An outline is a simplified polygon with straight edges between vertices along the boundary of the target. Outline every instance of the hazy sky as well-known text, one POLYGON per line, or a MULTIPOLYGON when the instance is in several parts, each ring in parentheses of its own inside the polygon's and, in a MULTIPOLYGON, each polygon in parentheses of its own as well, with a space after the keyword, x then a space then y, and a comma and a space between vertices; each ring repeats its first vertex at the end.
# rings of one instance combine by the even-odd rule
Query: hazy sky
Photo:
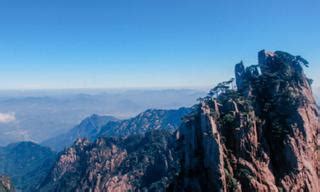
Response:
POLYGON ((311 62, 311 67, 307 72, 320 86, 320 0, 207 0, 75 0, 0 0, 0 89, 55 88, 101 88, 150 87, 202 87, 211 86, 219 81, 227 79, 233 75, 233 65, 242 59, 247 65, 256 63, 257 52, 262 49, 275 50, 282 50, 301 55, 311 62))

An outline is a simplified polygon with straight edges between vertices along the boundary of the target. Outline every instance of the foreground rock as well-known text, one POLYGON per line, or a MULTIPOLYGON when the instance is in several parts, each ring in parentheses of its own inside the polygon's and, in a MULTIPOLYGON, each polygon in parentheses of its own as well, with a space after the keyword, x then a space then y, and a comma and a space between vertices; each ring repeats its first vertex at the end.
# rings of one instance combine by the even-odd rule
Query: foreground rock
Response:
POLYGON ((85 139, 80 139, 71 147, 67 149, 62 153, 45 181, 40 186, 38 191, 57 191, 61 192, 74 191, 93 191, 97 192, 108 191, 164 191, 168 185, 173 179, 177 171, 178 163, 174 148, 175 146, 175 138, 167 131, 157 131, 147 132, 144 137, 143 135, 130 136, 124 139, 120 138, 99 138, 96 142, 92 143, 85 139))
POLYGON ((15 190, 9 178, 2 176, 0 176, 0 192, 15 192, 15 190))
POLYGON ((316 192, 320 191, 319 184, 319 174, 318 143, 317 139, 320 127, 318 110, 310 86, 311 80, 307 78, 303 72, 303 65, 309 65, 303 58, 293 56, 284 52, 270 52, 260 51, 259 56, 259 65, 245 68, 242 62, 236 65, 236 78, 237 90, 231 89, 232 81, 222 83, 212 90, 208 96, 201 100, 201 104, 195 107, 195 114, 188 116, 180 129, 181 163, 182 168, 179 176, 170 187, 170 191, 282 191, 307 191, 316 192))

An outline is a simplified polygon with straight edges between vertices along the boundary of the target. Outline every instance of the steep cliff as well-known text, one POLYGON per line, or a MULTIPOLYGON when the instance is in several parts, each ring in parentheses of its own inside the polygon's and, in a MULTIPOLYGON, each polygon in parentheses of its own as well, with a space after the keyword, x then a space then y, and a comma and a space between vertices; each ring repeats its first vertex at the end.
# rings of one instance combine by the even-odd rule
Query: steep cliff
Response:
POLYGON ((173 191, 307 191, 316 192, 320 191, 319 184, 318 134, 320 129, 319 114, 310 85, 312 81, 306 77, 303 71, 303 65, 308 66, 308 62, 299 56, 293 56, 282 51, 270 52, 260 51, 258 57, 260 63, 246 68, 242 62, 235 66, 236 85, 231 81, 221 83, 209 92, 208 97, 202 98, 200 104, 195 106, 194 113, 186 118, 179 131, 179 144, 181 148, 181 170, 179 176, 169 189, 173 191))

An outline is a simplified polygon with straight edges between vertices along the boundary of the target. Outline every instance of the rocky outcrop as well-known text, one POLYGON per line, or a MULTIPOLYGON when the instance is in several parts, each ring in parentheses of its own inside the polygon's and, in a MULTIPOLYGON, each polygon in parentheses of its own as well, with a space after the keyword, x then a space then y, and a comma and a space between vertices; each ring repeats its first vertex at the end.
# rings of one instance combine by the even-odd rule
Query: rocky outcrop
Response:
POLYGON ((320 127, 319 114, 310 85, 311 81, 305 75, 303 71, 303 65, 308 66, 308 62, 299 56, 293 56, 282 51, 270 52, 261 51, 258 58, 259 64, 245 68, 242 62, 236 65, 235 72, 237 89, 232 89, 231 82, 220 84, 209 93, 208 97, 202 99, 200 104, 195 106, 194 113, 186 118, 179 131, 179 144, 181 148, 181 171, 175 182, 170 186, 169 191, 307 191, 316 192, 320 191, 319 181, 318 136, 320 127))
POLYGON ((15 190, 9 178, 4 176, 0 176, 0 192, 15 192, 15 190))
POLYGON ((67 149, 62 153, 46 179, 39 187, 37 191, 57 191, 61 192, 68 191, 93 191, 97 192, 108 191, 164 191, 167 186, 174 176, 178 168, 178 162, 175 153, 175 138, 169 132, 158 130, 149 132, 144 135, 133 135, 126 138, 101 138, 92 143, 85 139, 80 139, 71 147, 67 149))

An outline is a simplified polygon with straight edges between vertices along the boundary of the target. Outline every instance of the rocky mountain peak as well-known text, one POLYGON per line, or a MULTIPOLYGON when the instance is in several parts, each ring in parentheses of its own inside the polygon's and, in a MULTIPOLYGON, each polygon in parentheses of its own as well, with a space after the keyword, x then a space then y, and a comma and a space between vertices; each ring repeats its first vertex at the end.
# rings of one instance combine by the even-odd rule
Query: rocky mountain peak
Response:
MULTIPOLYGON (((319 139, 320 124, 319 112, 315 102, 311 87, 312 80, 305 75, 303 69, 309 66, 308 62, 300 56, 294 56, 283 51, 268 52, 263 50, 258 53, 258 65, 245 66, 242 61, 235 66, 235 77, 227 81, 220 83, 215 87, 191 109, 182 108, 177 110, 148 110, 130 119, 114 121, 108 121, 104 126, 96 126, 95 117, 91 117, 83 123, 96 130, 93 135, 95 139, 77 139, 72 146, 61 152, 46 178, 37 187, 35 191, 176 191, 245 191, 276 191, 304 191, 319 192, 319 139), (180 126, 182 115, 184 117, 180 126)), ((75 133, 79 130, 89 130, 76 128, 75 133)))
POLYGON ((303 66, 308 66, 308 62, 300 56, 294 56, 283 51, 267 52, 263 50, 258 53, 258 64, 247 67, 241 62, 235 66, 235 73, 237 89, 233 89, 232 80, 221 83, 210 92, 195 108, 194 113, 187 118, 180 129, 181 163, 182 169, 179 177, 171 189, 177 191, 307 191, 319 191, 319 166, 317 156, 317 136, 319 132, 319 114, 310 85, 311 80, 307 78, 303 71, 303 66))

